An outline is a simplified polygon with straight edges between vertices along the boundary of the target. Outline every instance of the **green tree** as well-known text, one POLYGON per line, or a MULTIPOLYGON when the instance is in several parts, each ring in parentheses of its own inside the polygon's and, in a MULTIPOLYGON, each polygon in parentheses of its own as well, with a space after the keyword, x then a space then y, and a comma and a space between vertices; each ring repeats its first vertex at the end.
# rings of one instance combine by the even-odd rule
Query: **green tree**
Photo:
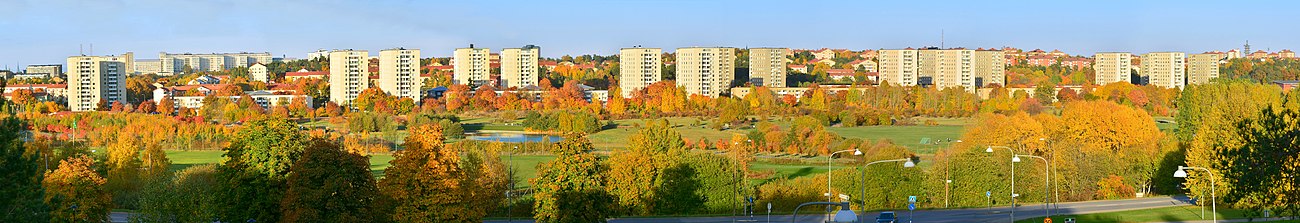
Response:
POLYGON ((282 222, 374 222, 383 221, 383 215, 372 208, 378 193, 375 180, 369 171, 369 161, 367 157, 347 152, 339 145, 325 139, 317 138, 310 141, 309 145, 293 166, 287 178, 287 188, 281 204, 283 215, 282 222))
MULTIPOLYGON (((1237 207, 1251 209, 1257 215, 1259 210, 1270 209, 1292 216, 1300 215, 1300 180, 1295 177, 1295 173, 1300 173, 1300 148, 1294 144, 1300 141, 1300 112, 1294 108, 1276 108, 1271 107, 1263 109, 1254 119, 1238 122, 1235 127, 1239 129, 1237 137, 1243 139, 1244 143, 1236 147, 1220 148, 1223 159, 1219 161, 1227 184, 1232 186, 1233 190, 1224 199, 1235 203, 1237 207)), ((1299 98, 1292 95, 1291 100, 1299 98)))
POLYGON ((284 193, 285 179, 291 170, 291 166, 303 152, 308 142, 308 136, 299 130, 297 124, 281 119, 254 120, 246 128, 236 133, 224 154, 225 159, 219 171, 223 182, 217 185, 223 193, 219 200, 221 209, 219 216, 224 221, 273 221, 280 218, 280 202, 284 193))
POLYGON ((46 174, 42 184, 46 191, 44 198, 45 203, 51 207, 50 222, 106 222, 112 206, 111 196, 105 187, 106 180, 93 170, 94 159, 86 156, 82 156, 60 161, 59 168, 46 174))
POLYGON ((220 187, 214 186, 225 182, 218 178, 217 166, 211 164, 190 167, 177 172, 172 177, 156 178, 143 186, 137 210, 130 220, 134 222, 210 222, 217 218, 217 211, 220 210, 218 199, 220 187))
POLYGON ((684 178, 682 171, 689 171, 682 168, 678 157, 685 155, 685 144, 680 134, 669 126, 666 120, 648 121, 647 126, 631 137, 628 150, 617 153, 610 158, 607 187, 609 193, 615 197, 622 210, 630 214, 672 214, 677 211, 694 211, 689 208, 674 206, 679 195, 690 199, 693 193, 677 194, 681 191, 664 191, 674 183, 684 178), (669 169, 675 169, 673 173, 669 173, 669 169))
MULTIPOLYGON (((0 119, 0 199, 0 222, 38 222, 47 219, 47 208, 42 201, 42 194, 45 189, 41 187, 42 177, 42 166, 40 160, 40 156, 55 156, 48 150, 42 150, 26 151, 19 137, 25 128, 23 122, 11 116, 0 119)), ((5 104, 0 98, 0 105, 5 104)))
POLYGON ((552 152, 558 158, 539 165, 537 176, 530 182, 535 185, 534 198, 535 219, 539 222, 606 222, 606 217, 610 216, 609 209, 613 198, 605 192, 604 177, 605 168, 595 154, 591 154, 593 147, 585 136, 578 134, 571 134, 553 147, 552 152))

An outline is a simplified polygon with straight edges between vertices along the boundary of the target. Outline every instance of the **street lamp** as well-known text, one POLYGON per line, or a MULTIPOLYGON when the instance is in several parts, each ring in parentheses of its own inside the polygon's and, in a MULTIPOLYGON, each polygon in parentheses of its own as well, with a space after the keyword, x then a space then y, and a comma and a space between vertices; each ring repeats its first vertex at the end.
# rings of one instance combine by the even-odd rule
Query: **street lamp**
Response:
POLYGON ((831 165, 833 162, 833 158, 836 154, 844 152, 855 152, 853 153, 856 157, 864 154, 858 149, 854 149, 852 150, 844 150, 831 153, 828 157, 828 162, 827 167, 828 165, 827 180, 827 191, 825 195, 828 197, 828 202, 832 202, 833 197, 831 191, 831 165))
POLYGON ((1051 210, 1048 205, 1049 204, 1048 191, 1049 183, 1051 178, 1049 169, 1051 164, 1044 158, 1039 156, 1027 155, 1016 155, 1017 157, 1021 156, 1041 159, 1045 164, 1044 170, 1047 177, 1045 178, 1044 191, 1044 208, 1046 212, 1046 217, 1049 218, 1051 217, 1051 210))
POLYGON ((985 151, 987 153, 992 153, 994 152, 993 148, 1003 148, 1008 150, 1012 154, 1011 173, 1011 210, 1010 215, 1013 222, 1015 220, 1016 200, 1017 195, 1015 192, 1015 176, 1014 172, 1015 164, 1021 161, 1014 151, 1010 147, 1002 146, 988 146, 985 151))
MULTIPOLYGON (((944 208, 948 208, 949 206, 950 192, 949 194, 950 189, 950 185, 952 181, 950 177, 950 171, 951 167, 949 164, 951 159, 944 159, 946 168, 945 173, 945 203, 944 208)), ((950 147, 953 140, 948 140, 949 145, 950 147)), ((961 140, 955 140, 955 142, 960 143, 963 141, 961 140)))
MULTIPOLYGON (((867 212, 865 205, 866 205, 866 176, 866 168, 871 165, 879 163, 896 162, 904 162, 903 167, 906 168, 911 168, 916 166, 915 162, 910 158, 904 158, 900 159, 881 160, 868 163, 864 165, 861 171, 861 180, 864 181, 860 184, 861 194, 858 196, 862 196, 863 203, 862 208, 862 214, 866 214, 867 212)), ((863 222, 860 215, 859 222, 863 222)))
POLYGON ((1188 175, 1186 169, 1198 170, 1202 170, 1206 172, 1210 175, 1211 183, 1211 192, 1212 210, 1213 222, 1217 222, 1217 204, 1215 196, 1215 185, 1213 173, 1209 169, 1198 167, 1191 167, 1179 166, 1178 170, 1174 173, 1174 177, 1179 178, 1186 178, 1188 175))

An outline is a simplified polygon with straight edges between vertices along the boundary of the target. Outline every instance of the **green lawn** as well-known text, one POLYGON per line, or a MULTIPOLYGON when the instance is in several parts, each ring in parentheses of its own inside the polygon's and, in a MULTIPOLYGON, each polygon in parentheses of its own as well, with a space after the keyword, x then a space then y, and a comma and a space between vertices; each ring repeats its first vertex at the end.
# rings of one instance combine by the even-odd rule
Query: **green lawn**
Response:
POLYGON ((955 140, 959 138, 963 132, 964 126, 951 125, 939 125, 937 126, 873 126, 851 127, 830 127, 829 130, 847 138, 856 138, 877 140, 884 139, 892 140, 894 144, 904 146, 917 153, 924 154, 932 154, 938 150, 941 146, 947 146, 947 144, 934 145, 933 143, 929 144, 921 144, 922 138, 929 138, 932 140, 951 139, 955 140))
MULTIPOLYGON (((629 138, 640 130, 640 127, 645 126, 647 120, 657 120, 655 119, 623 119, 613 121, 617 127, 592 134, 588 136, 594 147, 601 150, 608 150, 626 148, 629 138)), ((673 117, 666 118, 675 130, 679 131, 684 139, 694 142, 701 140, 706 140, 714 142, 720 139, 730 139, 733 135, 740 134, 745 134, 749 130, 729 130, 721 131, 709 128, 706 126, 696 126, 695 122, 699 119, 691 117, 673 117)), ((707 121, 702 121, 699 123, 707 123, 707 121)))
POLYGON ((182 170, 191 166, 206 164, 214 164, 219 163, 223 159, 222 154, 225 152, 218 150, 193 150, 189 151, 175 150, 166 150, 167 157, 172 163, 169 169, 172 171, 177 171, 182 170))
MULTIPOLYGON (((176 171, 182 170, 191 166, 206 164, 214 164, 219 163, 222 159, 223 151, 193 151, 167 150, 167 156, 173 162, 169 170, 176 171)), ((520 156, 503 156, 502 159, 507 161, 518 170, 517 176, 522 179, 518 186, 523 187, 528 186, 527 180, 536 175, 536 167, 540 163, 554 159, 556 157, 549 155, 522 155, 520 156)), ((370 154, 370 171, 376 177, 383 177, 383 170, 390 166, 389 162, 395 158, 389 154, 370 154)))
MULTIPOLYGON (((1064 222, 1064 218, 1075 218, 1077 222, 1100 223, 1119 223, 1142 222, 1168 222, 1191 221, 1210 220, 1212 217, 1208 207, 1206 209, 1206 215, 1204 219, 1201 218, 1201 208, 1197 206, 1180 206, 1176 207, 1171 207, 1103 213, 1078 215, 1071 215, 1057 216, 1053 218, 1054 222, 1064 222)), ((1218 219, 1239 219, 1243 218, 1243 211, 1235 209, 1220 209, 1218 219)), ((1034 223, 1043 222, 1043 218, 1034 218, 1017 221, 1019 223, 1034 223)), ((1300 222, 1300 221, 1276 221, 1279 222, 1300 222)))

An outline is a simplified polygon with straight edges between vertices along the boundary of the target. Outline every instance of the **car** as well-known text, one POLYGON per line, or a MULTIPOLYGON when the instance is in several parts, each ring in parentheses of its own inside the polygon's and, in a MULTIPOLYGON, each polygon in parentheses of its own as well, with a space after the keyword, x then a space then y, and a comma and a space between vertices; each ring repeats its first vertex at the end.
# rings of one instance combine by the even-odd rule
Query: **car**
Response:
POLYGON ((1076 223, 1076 222, 1075 218, 1065 218, 1065 223, 1076 223))
POLYGON ((881 212, 879 216, 876 218, 876 222, 879 223, 895 223, 899 220, 898 219, 894 212, 890 212, 886 211, 888 212, 881 212))

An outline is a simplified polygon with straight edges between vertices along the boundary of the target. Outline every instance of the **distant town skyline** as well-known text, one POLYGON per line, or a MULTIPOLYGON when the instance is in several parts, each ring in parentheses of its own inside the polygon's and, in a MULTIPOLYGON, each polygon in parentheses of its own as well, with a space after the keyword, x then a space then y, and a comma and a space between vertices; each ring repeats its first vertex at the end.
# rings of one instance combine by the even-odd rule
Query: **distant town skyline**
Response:
POLYGON ((0 35, 0 66, 19 71, 27 64, 61 64, 83 46, 87 55, 106 55, 134 52, 137 59, 156 59, 158 52, 181 53, 269 52, 276 57, 304 58, 307 53, 320 49, 352 49, 374 51, 398 47, 421 49, 424 57, 451 57, 455 48, 474 45, 495 50, 540 45, 542 57, 591 54, 616 55, 621 48, 637 45, 662 48, 667 52, 689 46, 758 47, 871 49, 940 46, 953 47, 981 48, 1010 46, 1025 49, 1061 50, 1075 56, 1115 51, 1138 54, 1161 51, 1196 52, 1238 49, 1249 39, 1253 50, 1275 51, 1297 47, 1297 29, 1289 23, 1300 2, 1274 1, 1225 2, 1138 1, 980 2, 948 1, 813 1, 793 3, 779 1, 569 1, 437 2, 411 1, 259 1, 244 0, 177 2, 167 1, 55 1, 13 0, 0 2, 0 8, 10 9, 0 22, 7 35, 0 35))

